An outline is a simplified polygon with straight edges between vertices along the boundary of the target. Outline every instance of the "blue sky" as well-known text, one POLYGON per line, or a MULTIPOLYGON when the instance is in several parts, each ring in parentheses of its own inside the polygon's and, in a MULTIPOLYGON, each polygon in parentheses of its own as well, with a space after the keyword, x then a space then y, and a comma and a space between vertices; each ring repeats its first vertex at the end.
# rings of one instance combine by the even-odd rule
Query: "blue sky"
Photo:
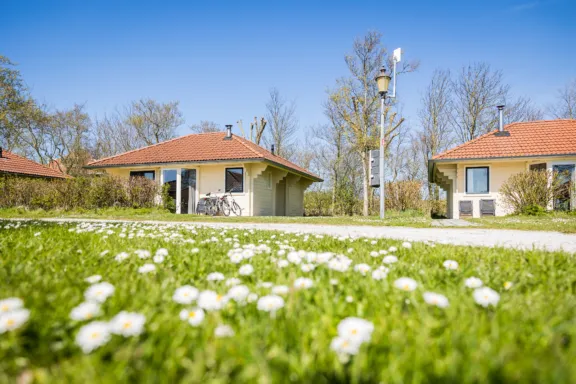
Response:
MULTIPOLYGON (((325 122, 322 109, 326 89, 334 84, 336 78, 347 74, 343 56, 350 51, 353 39, 372 29, 382 31, 384 43, 389 50, 402 46, 406 59, 420 59, 419 71, 399 79, 398 97, 409 123, 416 128, 420 96, 435 68, 456 69, 473 61, 485 61, 502 70, 515 95, 526 95, 542 106, 553 101, 557 89, 576 77, 576 0, 399 1, 395 2, 371 1, 182 1, 69 1, 2 1, 0 16, 0 53, 17 63, 35 98, 57 108, 71 107, 75 103, 84 103, 91 116, 103 114, 136 99, 147 97, 162 101, 179 100, 187 125, 203 120, 212 120, 222 125, 243 119, 246 127, 253 116, 263 116, 269 88, 276 86, 285 97, 295 100, 301 128, 325 122)), ((189 133, 185 126, 178 133, 189 133)))

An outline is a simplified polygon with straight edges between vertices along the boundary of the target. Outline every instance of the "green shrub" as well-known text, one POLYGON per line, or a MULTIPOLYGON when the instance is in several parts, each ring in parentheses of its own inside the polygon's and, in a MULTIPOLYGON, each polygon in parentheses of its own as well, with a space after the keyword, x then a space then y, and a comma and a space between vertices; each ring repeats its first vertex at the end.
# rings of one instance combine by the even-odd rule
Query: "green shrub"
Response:
POLYGON ((549 171, 541 170, 536 171, 526 171, 511 176, 500 188, 500 193, 503 204, 513 211, 516 214, 522 214, 526 211, 534 211, 539 209, 533 207, 538 206, 542 209, 549 206, 552 202, 553 197, 559 192, 561 187, 559 181, 558 175, 549 171))
POLYGON ((547 210, 543 207, 542 206, 533 204, 534 205, 528 205, 524 207, 523 208, 521 213, 524 215, 533 216, 541 216, 546 214, 547 210))

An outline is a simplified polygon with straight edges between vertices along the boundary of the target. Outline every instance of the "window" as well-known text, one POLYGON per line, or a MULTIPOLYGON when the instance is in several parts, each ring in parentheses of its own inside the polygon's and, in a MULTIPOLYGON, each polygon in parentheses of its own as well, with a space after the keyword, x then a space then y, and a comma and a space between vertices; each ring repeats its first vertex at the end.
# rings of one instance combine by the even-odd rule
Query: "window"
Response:
POLYGON ((265 178, 266 188, 268 189, 272 189, 272 172, 268 172, 265 174, 265 178))
POLYGON ((233 192, 240 193, 244 192, 243 189, 243 168, 226 168, 225 173, 225 192, 233 192))
POLYGON ((130 177, 143 177, 150 180, 155 180, 155 171, 151 170, 146 170, 148 171, 131 171, 130 173, 130 177))
POLYGON ((546 163, 540 163, 536 164, 531 164, 529 168, 531 172, 532 171, 546 171, 547 168, 546 163))
POLYGON ((481 194, 489 192, 489 171, 488 167, 470 167, 466 169, 466 194, 481 194))

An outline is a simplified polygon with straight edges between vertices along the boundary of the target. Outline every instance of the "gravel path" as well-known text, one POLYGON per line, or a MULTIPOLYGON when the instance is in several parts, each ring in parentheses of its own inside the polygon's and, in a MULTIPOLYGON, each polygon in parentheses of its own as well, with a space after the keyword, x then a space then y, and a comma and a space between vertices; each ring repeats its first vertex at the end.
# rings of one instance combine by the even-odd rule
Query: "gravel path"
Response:
MULTIPOLYGON (((488 229, 458 228, 421 228, 399 227, 353 226, 320 225, 302 224, 258 223, 174 222, 150 221, 138 221, 143 223, 160 224, 193 224, 204 225, 216 228, 233 228, 263 230, 276 230, 290 232, 302 232, 316 234, 323 234, 339 236, 361 236, 375 238, 386 238, 411 241, 429 241, 457 245, 513 248, 526 250, 537 249, 552 251, 565 251, 571 253, 576 253, 576 234, 565 234, 557 232, 488 229)), ((69 222, 131 222, 120 220, 80 219, 69 219, 47 218, 42 221, 69 222)))

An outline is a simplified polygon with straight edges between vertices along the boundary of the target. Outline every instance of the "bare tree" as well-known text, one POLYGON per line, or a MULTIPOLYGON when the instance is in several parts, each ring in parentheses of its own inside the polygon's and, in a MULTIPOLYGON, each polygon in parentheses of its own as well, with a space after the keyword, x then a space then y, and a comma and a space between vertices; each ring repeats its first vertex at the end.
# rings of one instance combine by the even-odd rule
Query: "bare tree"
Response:
POLYGON ((265 118, 263 117, 262 116, 259 122, 257 118, 258 117, 254 117, 254 121, 250 125, 250 140, 259 145, 263 137, 263 136, 267 122, 265 118))
POLYGON ((274 143, 278 155, 285 158, 289 158, 294 154, 293 142, 293 138, 298 129, 298 120, 296 116, 296 106, 294 102, 288 102, 285 98, 281 96, 279 92, 276 88, 272 88, 269 93, 270 98, 266 105, 266 120, 270 128, 267 135, 264 136, 264 142, 268 147, 274 143))
POLYGON ((83 167, 91 158, 88 148, 89 144, 89 134, 91 127, 91 119, 84 110, 84 105, 75 105, 71 110, 58 110, 52 117, 52 130, 49 135, 48 141, 54 155, 52 159, 60 171, 72 175, 78 175, 86 173, 83 167))
POLYGON ((557 103, 549 106, 547 112, 555 118, 572 119, 576 119, 576 78, 574 80, 565 85, 565 87, 559 90, 557 96, 557 103))
POLYGON ((93 137, 92 156, 95 158, 107 157, 138 148, 146 145, 138 136, 132 126, 126 123, 122 113, 117 110, 114 114, 106 115, 100 119, 95 120, 93 132, 93 137))
MULTIPOLYGON (((330 103, 332 103, 339 117, 345 124, 345 132, 352 149, 360 158, 362 164, 363 180, 363 215, 369 215, 370 186, 369 181, 369 151, 378 147, 379 139, 379 109, 380 99, 374 78, 383 64, 390 66, 391 61, 381 43, 381 34, 377 32, 369 32, 365 37, 355 40, 353 46, 353 53, 344 58, 350 73, 350 77, 337 80, 337 88, 329 93, 330 103)), ((398 129, 405 120, 392 110, 393 105, 389 99, 385 111, 385 127, 386 141, 385 150, 388 151, 389 144, 397 134, 398 129)), ((415 62, 405 62, 398 73, 410 72, 419 65, 415 62)))
POLYGON ((134 128, 139 139, 143 141, 146 145, 152 145, 175 137, 175 130, 184 123, 181 112, 178 108, 179 102, 160 103, 150 99, 142 99, 131 103, 126 116, 126 122, 134 128))
POLYGON ((222 130, 219 124, 216 123, 212 121, 202 120, 201 119, 200 123, 191 125, 190 128, 193 132, 198 133, 204 133, 219 132, 222 130))

